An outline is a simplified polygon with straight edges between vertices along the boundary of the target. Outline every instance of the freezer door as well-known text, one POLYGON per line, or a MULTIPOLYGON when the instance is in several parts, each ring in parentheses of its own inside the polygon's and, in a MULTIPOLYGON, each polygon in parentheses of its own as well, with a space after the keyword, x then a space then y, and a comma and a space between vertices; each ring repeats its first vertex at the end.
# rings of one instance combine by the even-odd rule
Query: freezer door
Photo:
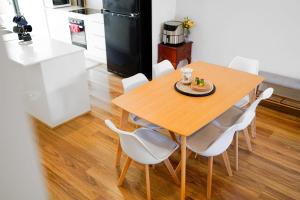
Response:
POLYGON ((117 14, 104 12, 105 33, 108 71, 116 73, 124 77, 131 76, 141 71, 140 70, 141 65, 140 60, 140 18, 117 14))
POLYGON ((103 0, 103 9, 107 10, 111 12, 114 12, 123 14, 136 13, 140 13, 140 0, 103 0))

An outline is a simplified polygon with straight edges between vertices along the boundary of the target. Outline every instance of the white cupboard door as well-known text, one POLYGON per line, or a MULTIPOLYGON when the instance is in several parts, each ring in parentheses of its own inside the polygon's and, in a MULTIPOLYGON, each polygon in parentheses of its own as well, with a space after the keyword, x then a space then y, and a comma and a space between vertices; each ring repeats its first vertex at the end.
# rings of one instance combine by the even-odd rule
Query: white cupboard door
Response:
POLYGON ((71 45, 71 39, 69 26, 68 17, 67 13, 65 12, 58 11, 54 9, 46 9, 47 18, 50 36, 53 39, 55 39, 66 43, 70 43, 71 45))

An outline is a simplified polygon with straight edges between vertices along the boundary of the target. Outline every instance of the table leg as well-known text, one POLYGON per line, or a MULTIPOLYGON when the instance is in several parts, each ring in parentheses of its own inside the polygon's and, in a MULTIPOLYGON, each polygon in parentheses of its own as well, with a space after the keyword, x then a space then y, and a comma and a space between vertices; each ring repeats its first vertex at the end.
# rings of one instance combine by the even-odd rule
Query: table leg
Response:
POLYGON ((189 65, 191 62, 191 57, 189 57, 187 59, 189 65))
POLYGON ((120 129, 125 130, 127 127, 128 122, 129 112, 125 110, 122 110, 121 114, 120 125, 120 129))
POLYGON ((256 99, 256 88, 254 89, 249 93, 249 97, 250 103, 253 103, 256 99))
POLYGON ((182 136, 181 139, 181 195, 180 199, 183 200, 185 199, 186 180, 186 136, 182 136))
POLYGON ((161 62, 163 59, 164 58, 158 57, 158 62, 157 63, 161 62))
MULTIPOLYGON (((253 138, 256 137, 256 115, 251 123, 250 127, 250 131, 253 138)), ((252 104, 256 99, 256 88, 254 89, 250 92, 249 97, 250 104, 252 104)))
POLYGON ((175 70, 177 69, 177 62, 172 62, 172 64, 175 70))
MULTIPOLYGON (((127 126, 129 113, 126 110, 122 110, 121 114, 120 125, 120 129, 124 130, 126 127, 127 126)), ((122 151, 119 138, 118 139, 117 145, 116 158, 115 165, 116 167, 120 165, 120 160, 122 153, 122 151)))
POLYGON ((173 141, 180 145, 178 141, 177 140, 175 133, 171 131, 169 131, 169 133, 173 141))

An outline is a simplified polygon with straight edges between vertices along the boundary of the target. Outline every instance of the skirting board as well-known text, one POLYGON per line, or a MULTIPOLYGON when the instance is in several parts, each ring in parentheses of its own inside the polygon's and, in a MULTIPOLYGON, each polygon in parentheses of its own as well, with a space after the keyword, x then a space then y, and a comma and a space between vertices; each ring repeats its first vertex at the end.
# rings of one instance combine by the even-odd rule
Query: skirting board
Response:
POLYGON ((284 76, 268 72, 265 71, 261 71, 258 73, 264 77, 265 77, 265 82, 274 84, 298 90, 300 90, 300 79, 297 79, 284 76))

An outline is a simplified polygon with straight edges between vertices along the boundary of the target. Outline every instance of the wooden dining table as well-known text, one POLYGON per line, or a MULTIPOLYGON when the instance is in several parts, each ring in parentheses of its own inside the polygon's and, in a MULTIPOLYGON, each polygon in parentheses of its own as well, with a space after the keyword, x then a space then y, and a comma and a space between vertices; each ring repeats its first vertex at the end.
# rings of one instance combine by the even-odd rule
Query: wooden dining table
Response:
MULTIPOLYGON (((175 91, 174 84, 181 79, 181 71, 177 70, 169 74, 160 77, 112 100, 113 104, 119 106, 122 110, 120 125, 120 129, 126 129, 129 113, 133 114, 150 122, 181 136, 181 158, 182 162, 181 169, 181 187, 180 200, 185 199, 186 187, 186 138, 191 135, 203 127, 223 113, 228 109, 234 105, 245 96, 250 94, 250 101, 255 100, 255 88, 263 81, 263 77, 217 65, 203 62, 195 62, 188 65, 193 71, 193 76, 209 80, 215 85, 216 89, 215 93, 209 96, 203 97, 194 97, 186 96, 175 91)), ((120 144, 118 146, 116 164, 120 163, 121 151, 120 144)))

